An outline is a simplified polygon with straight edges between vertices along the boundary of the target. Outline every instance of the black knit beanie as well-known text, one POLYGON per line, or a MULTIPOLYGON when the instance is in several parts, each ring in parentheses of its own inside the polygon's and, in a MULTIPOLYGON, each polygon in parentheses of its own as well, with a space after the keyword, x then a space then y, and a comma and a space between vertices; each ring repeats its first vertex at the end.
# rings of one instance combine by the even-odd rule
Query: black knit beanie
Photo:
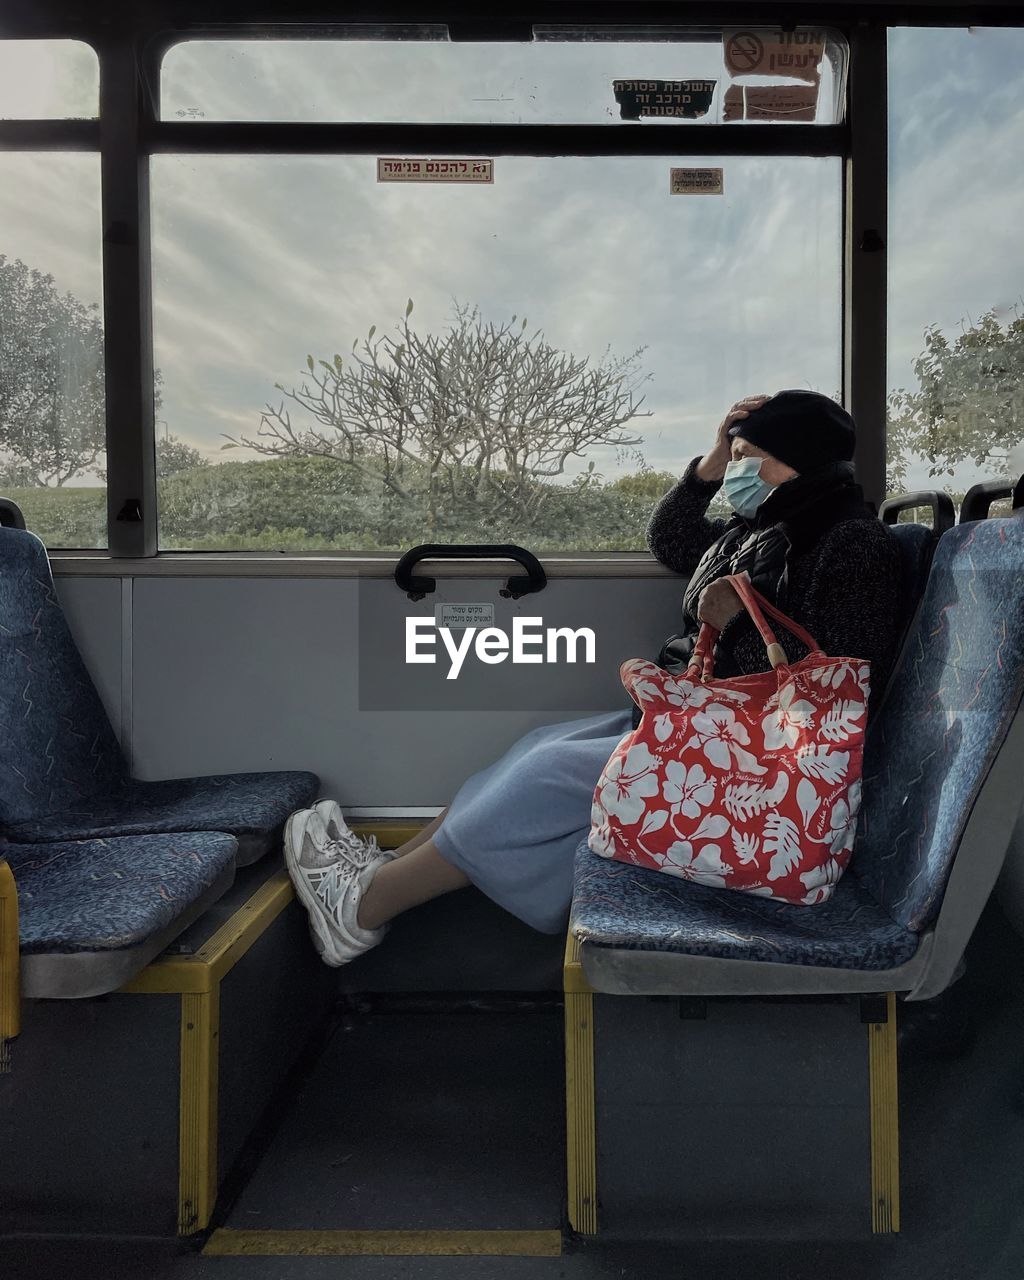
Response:
POLYGON ((729 429, 729 436, 742 438, 802 474, 814 471, 831 463, 853 459, 855 443, 855 427, 852 417, 833 400, 817 392, 793 389, 779 392, 729 429))

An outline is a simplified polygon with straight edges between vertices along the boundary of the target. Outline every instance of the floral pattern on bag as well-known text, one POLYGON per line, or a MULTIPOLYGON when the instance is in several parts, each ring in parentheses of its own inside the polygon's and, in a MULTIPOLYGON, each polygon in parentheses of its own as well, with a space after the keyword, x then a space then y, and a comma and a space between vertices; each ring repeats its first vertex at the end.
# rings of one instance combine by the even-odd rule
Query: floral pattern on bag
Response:
POLYGON ((798 663, 727 681, 670 674, 650 662, 632 659, 622 665, 620 678, 644 714, 638 728, 623 738, 609 760, 595 791, 589 845, 594 853, 714 887, 736 889, 806 906, 827 901, 852 854, 861 795, 860 774, 870 681, 869 663, 856 659, 827 657, 817 650, 798 663))

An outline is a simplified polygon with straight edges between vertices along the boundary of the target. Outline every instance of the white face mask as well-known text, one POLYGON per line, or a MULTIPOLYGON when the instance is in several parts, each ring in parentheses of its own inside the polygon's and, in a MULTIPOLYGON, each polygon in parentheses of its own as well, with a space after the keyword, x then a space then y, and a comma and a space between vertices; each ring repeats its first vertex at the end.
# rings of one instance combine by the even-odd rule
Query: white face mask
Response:
POLYGON ((763 502, 777 486, 768 485, 760 475, 761 467, 764 459, 756 457, 747 457, 739 460, 731 461, 727 464, 723 484, 726 499, 737 513, 747 519, 751 519, 763 502))

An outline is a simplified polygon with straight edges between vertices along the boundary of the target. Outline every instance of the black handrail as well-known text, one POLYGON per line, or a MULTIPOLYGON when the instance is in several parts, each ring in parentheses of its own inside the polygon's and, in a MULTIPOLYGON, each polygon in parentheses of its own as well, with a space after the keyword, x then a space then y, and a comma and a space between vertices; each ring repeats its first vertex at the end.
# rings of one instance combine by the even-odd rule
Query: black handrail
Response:
POLYGON ((930 508, 932 512, 932 527, 936 535, 941 535, 956 524, 956 512, 951 497, 943 491, 917 491, 884 500, 879 509, 879 517, 885 524, 894 525, 898 522, 898 516, 902 511, 925 507, 930 508))
POLYGON ((959 521, 962 524, 988 518, 992 504, 997 501, 1014 497, 1016 487, 1013 481, 1000 479, 977 483, 968 490, 961 505, 959 521))
POLYGON ((1016 515, 1024 515, 1024 475, 1015 480, 983 480, 982 483, 973 485, 964 495, 964 501, 960 507, 960 524, 964 525, 970 520, 987 520, 992 508, 992 503, 1004 498, 1009 498, 1011 510, 1016 515))
POLYGON ((19 506, 11 500, 4 498, 0 498, 0 526, 24 530, 26 526, 25 518, 19 506))
POLYGON ((514 560, 527 571, 527 576, 510 576, 499 594, 507 598, 517 599, 523 595, 540 591, 545 587, 547 580, 543 567, 531 552, 512 544, 487 545, 483 544, 421 544, 404 553, 395 569, 395 580, 398 586, 407 593, 412 600, 419 600, 436 590, 436 579, 427 575, 414 576, 412 570, 421 560, 488 560, 497 559, 514 560))

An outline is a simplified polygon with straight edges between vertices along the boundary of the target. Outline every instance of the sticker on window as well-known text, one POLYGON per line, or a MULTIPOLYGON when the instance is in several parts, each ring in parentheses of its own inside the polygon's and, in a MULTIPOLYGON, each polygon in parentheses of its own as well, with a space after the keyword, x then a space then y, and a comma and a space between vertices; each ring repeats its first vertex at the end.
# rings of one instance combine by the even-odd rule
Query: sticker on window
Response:
POLYGON ((694 119, 707 115, 716 85, 716 80, 636 80, 616 79, 612 83, 615 100, 619 106, 621 119, 634 120, 644 117, 664 117, 694 119))
POLYGON ((723 121, 727 123, 742 120, 783 120, 799 122, 814 122, 816 115, 818 86, 751 86, 731 85, 723 97, 723 121))
POLYGON ((379 157, 377 161, 377 182, 430 182, 493 183, 493 159, 442 159, 379 157))
POLYGON ((724 193, 724 170, 720 168, 671 168, 670 173, 670 193, 674 195, 679 194, 713 194, 720 195, 724 193))
POLYGON ((819 80, 819 68, 825 50, 826 33, 818 29, 800 29, 790 32, 766 29, 744 29, 723 31, 724 65, 731 76, 790 77, 816 85, 819 80))

